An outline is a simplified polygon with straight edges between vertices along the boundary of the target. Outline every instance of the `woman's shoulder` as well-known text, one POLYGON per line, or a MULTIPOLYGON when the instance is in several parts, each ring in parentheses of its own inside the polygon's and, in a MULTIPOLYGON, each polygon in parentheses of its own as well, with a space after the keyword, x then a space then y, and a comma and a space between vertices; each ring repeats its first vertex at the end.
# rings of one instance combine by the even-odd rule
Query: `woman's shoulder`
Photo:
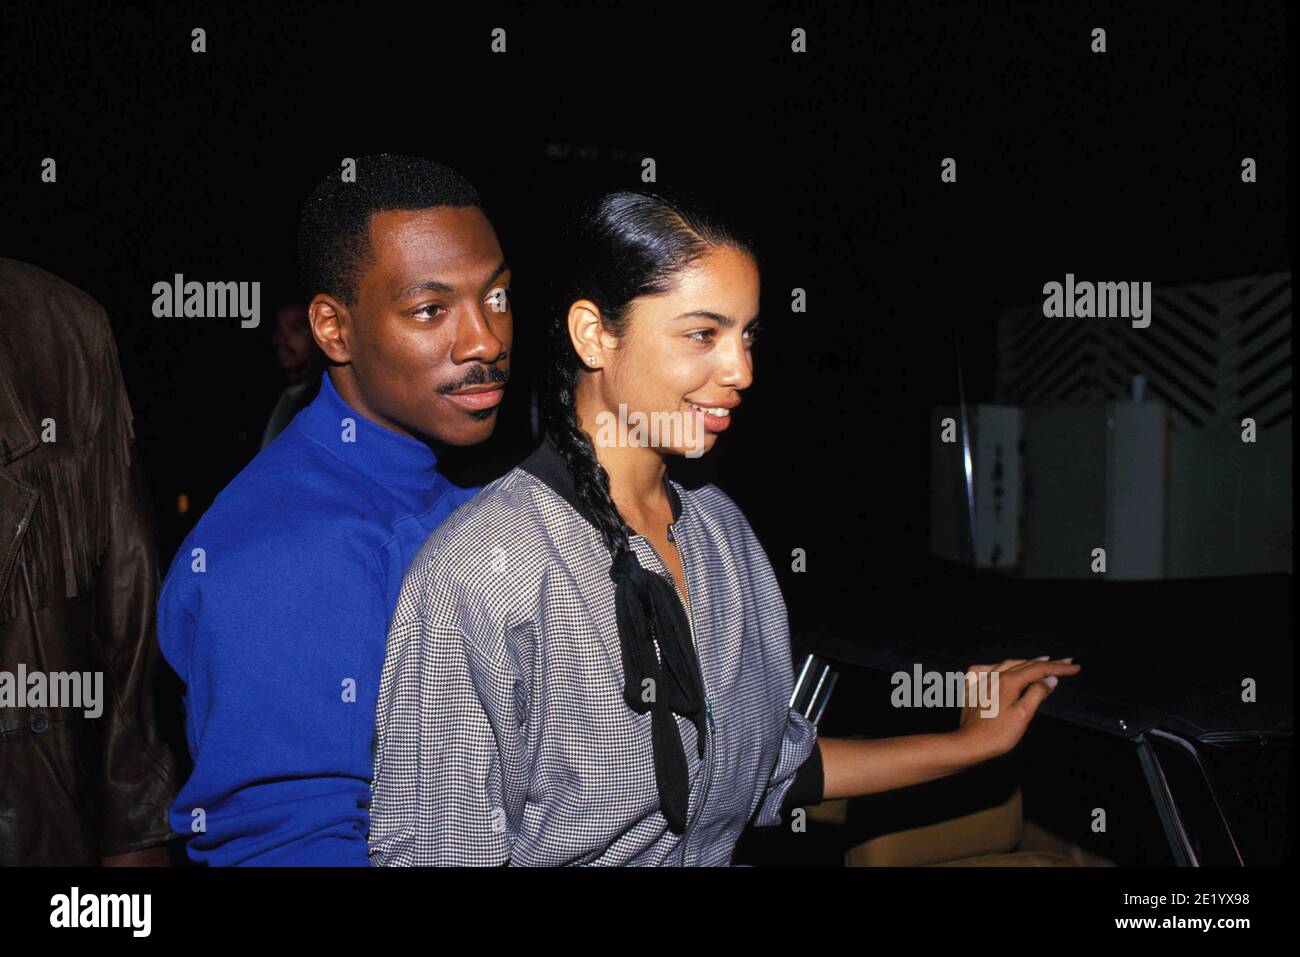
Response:
POLYGON ((749 522, 740 507, 716 485, 709 484, 688 490, 674 483, 680 496, 689 502, 691 507, 705 525, 720 532, 729 542, 742 543, 747 546, 757 541, 749 522))
POLYGON ((748 526, 747 520, 739 507, 722 489, 711 483, 691 489, 686 489, 677 483, 673 482, 680 496, 685 500, 689 500, 692 506, 704 516, 715 520, 730 523, 743 523, 748 526))
POLYGON ((431 534, 429 543, 453 543, 499 536, 514 539, 521 533, 526 534, 531 530, 538 533, 543 531, 537 496, 536 480, 526 472, 517 467, 485 485, 453 511, 431 534))
POLYGON ((496 555, 532 546, 542 546, 550 537, 537 479, 517 466, 484 486, 471 498, 456 509, 431 533, 411 565, 426 570, 437 568, 451 572, 458 566, 471 565, 476 568, 496 555))
POLYGON ((697 531, 722 563, 714 565, 720 572, 740 577, 755 594, 780 601, 780 593, 770 557, 738 504, 715 485, 710 484, 681 493, 695 522, 692 531, 697 531))

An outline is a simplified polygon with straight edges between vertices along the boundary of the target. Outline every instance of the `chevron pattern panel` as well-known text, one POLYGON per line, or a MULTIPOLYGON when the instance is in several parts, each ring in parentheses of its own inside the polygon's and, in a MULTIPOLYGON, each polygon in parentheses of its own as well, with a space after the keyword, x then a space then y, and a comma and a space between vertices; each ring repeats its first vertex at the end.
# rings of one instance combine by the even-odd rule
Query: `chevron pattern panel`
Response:
POLYGON ((1131 398, 1131 376, 1145 375, 1147 396, 1165 401, 1173 429, 1232 427, 1250 415, 1263 430, 1291 419, 1291 274, 1287 272, 1214 283, 1154 288, 1150 327, 1134 329, 1126 318, 1044 318, 1041 303, 1005 311, 997 318, 997 402, 1009 404, 1089 403, 1131 398))

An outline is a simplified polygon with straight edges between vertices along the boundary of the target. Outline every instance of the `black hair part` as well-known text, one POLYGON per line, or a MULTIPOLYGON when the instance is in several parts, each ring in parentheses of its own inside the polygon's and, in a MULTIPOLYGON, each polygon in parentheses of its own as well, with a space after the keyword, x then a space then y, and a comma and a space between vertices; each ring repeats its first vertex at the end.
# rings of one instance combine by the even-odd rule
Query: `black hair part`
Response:
POLYGON ((558 284, 557 307, 549 332, 550 351, 542 407, 546 429, 574 480, 576 494, 596 519, 598 529, 613 558, 629 550, 628 527, 611 499, 608 473, 599 463, 592 441, 579 425, 574 403, 577 383, 582 374, 591 374, 575 352, 568 330, 568 308, 578 299, 588 299, 599 308, 604 329, 618 339, 626 332, 630 303, 639 297, 666 293, 676 286, 681 273, 713 248, 730 247, 754 256, 753 243, 732 224, 725 224, 685 198, 670 199, 655 193, 618 191, 584 205, 565 237, 564 265, 572 274, 558 284))
POLYGON ((355 182, 345 182, 337 170, 321 180, 304 203, 299 221, 297 239, 298 264, 304 293, 308 300, 323 292, 351 305, 355 300, 359 280, 370 254, 369 231, 371 217, 377 212, 393 210, 417 210, 438 207, 481 207, 480 197, 472 185, 452 168, 423 158, 394 154, 382 154, 357 158, 355 182))

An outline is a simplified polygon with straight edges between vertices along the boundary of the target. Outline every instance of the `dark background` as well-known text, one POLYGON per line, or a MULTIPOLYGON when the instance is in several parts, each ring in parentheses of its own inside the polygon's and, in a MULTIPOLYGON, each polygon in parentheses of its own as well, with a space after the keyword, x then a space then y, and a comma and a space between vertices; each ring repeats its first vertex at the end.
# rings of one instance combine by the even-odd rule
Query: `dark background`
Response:
POLYGON ((111 313, 156 505, 164 561, 220 488, 251 458, 280 386, 267 343, 277 299, 295 294, 292 231, 305 193, 344 158, 392 150, 448 161, 479 187, 516 275, 516 375, 491 452, 503 469, 529 450, 529 398, 554 232, 580 190, 639 186, 640 157, 655 156, 661 185, 684 185, 745 216, 760 241, 765 331, 756 351, 756 383, 717 452, 681 472, 686 482, 715 481, 741 505, 773 559, 794 615, 821 594, 918 582, 947 572, 927 555, 929 408, 956 400, 955 338, 959 333, 969 401, 992 397, 994 317, 1001 308, 1040 300, 1043 281, 1075 274, 1179 284, 1290 268, 1287 22, 1285 3, 911 4, 748 4, 723 12, 484 4, 400 6, 121 4, 0 11, 3 255, 38 264, 92 293, 111 313), (262 327, 245 331, 235 320, 153 318, 151 285, 178 272, 196 280, 262 281, 262 327), (508 54, 489 53, 490 29, 507 28, 508 54), (808 313, 790 314, 789 290, 807 289, 808 313), (792 27, 807 29, 809 53, 789 52, 792 27), (42 157, 57 158, 58 184, 40 183, 42 157), (940 182, 940 159, 958 159, 958 183, 940 182), (1257 159, 1259 183, 1241 184, 1240 160, 1257 159), (1092 27, 1107 29, 1108 53, 1090 53, 1092 27), (789 572, 793 547, 808 550, 807 574, 789 572), (207 53, 190 53, 192 27, 207 28, 207 53))

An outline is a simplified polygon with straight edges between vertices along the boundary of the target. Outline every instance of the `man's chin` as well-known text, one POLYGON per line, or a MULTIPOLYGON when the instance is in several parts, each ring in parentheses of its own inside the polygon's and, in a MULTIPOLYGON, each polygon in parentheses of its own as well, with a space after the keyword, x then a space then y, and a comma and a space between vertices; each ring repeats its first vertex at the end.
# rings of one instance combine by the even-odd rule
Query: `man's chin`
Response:
POLYGON ((497 408, 492 408, 480 413, 465 413, 461 415, 463 421, 454 425, 443 423, 432 424, 424 433, 432 443, 455 447, 470 447, 487 441, 493 434, 497 418, 497 408))

